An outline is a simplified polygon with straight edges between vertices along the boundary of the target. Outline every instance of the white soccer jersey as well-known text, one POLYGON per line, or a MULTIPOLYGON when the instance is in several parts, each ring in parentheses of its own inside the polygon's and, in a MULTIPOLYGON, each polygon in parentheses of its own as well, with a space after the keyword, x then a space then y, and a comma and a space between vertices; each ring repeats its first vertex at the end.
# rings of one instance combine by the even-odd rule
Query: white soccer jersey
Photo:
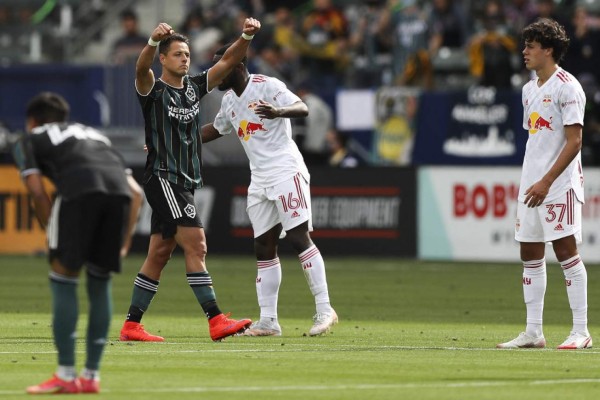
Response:
MULTIPOLYGON (((518 200, 524 203, 525 197, 525 191, 547 173, 555 162, 566 143, 566 139, 564 125, 583 124, 586 99, 580 83, 569 73, 559 67, 556 72, 539 88, 536 78, 530 81, 523 87, 522 96, 522 101, 524 109, 523 126, 529 133, 523 165, 518 200)), ((551 186, 545 202, 551 201, 565 194, 569 189, 573 189, 579 201, 584 202, 583 176, 580 152, 551 186)))
POLYGON ((221 107, 214 121, 214 126, 221 135, 236 133, 249 159, 252 183, 259 187, 271 187, 287 179, 291 179, 295 174, 301 173, 308 181, 310 177, 302 156, 292 137, 290 118, 261 119, 255 114, 254 109, 261 99, 277 107, 287 106, 302 100, 288 89, 286 85, 278 79, 261 75, 251 74, 249 83, 239 98, 233 90, 226 92, 222 100, 221 107))

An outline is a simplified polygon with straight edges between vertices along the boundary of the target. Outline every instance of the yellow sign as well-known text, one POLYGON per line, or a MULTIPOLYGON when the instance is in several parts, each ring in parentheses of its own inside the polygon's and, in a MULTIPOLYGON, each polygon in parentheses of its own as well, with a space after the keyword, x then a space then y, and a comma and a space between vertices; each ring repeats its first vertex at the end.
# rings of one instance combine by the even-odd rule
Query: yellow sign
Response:
MULTIPOLYGON (((21 180, 17 167, 2 165, 0 169, 0 253, 9 254, 27 254, 45 252, 47 247, 45 231, 41 227, 36 218, 30 196, 21 180)), ((45 180, 46 189, 52 188, 49 193, 53 192, 53 187, 49 181, 45 180)))

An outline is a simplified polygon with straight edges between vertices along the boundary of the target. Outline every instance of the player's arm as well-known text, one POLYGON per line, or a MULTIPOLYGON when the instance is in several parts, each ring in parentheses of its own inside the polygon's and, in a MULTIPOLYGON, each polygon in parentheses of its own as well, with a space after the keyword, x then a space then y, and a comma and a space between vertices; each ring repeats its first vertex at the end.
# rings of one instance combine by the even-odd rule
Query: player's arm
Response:
POLYGON ((31 173, 24 178, 24 183, 32 198, 35 214, 43 229, 47 226, 52 207, 52 202, 44 187, 41 173, 31 173))
POLYGON ((252 36, 260 30, 261 25, 259 21, 253 18, 246 18, 243 29, 243 33, 225 52, 220 60, 208 70, 207 80, 208 86, 208 91, 210 91, 221 83, 221 82, 243 59, 245 57, 251 41, 250 39, 245 39, 243 35, 252 36))
POLYGON ((131 246, 132 240, 142 203, 143 197, 143 193, 142 189, 135 179, 128 173, 127 178, 128 184, 132 194, 132 199, 131 199, 129 216, 125 239, 120 252, 121 257, 125 257, 128 253, 131 246))
POLYGON ((174 33, 174 32, 170 25, 164 23, 160 23, 151 34, 149 42, 144 48, 140 54, 136 63, 136 87, 138 92, 143 95, 148 95, 154 84, 154 74, 151 68, 158 46, 159 45, 154 46, 149 43, 153 40, 154 43, 159 42, 174 33))
POLYGON ((201 135, 202 143, 206 143, 222 137, 223 135, 220 134, 218 130, 214 127, 213 123, 203 125, 201 129, 201 135))
POLYGON ((267 119, 282 118, 299 118, 308 116, 309 112, 307 105, 301 100, 286 106, 277 107, 263 100, 259 100, 259 104, 254 109, 255 113, 261 118, 267 119))
POLYGON ((542 204, 549 191, 552 184, 564 171, 575 158, 582 148, 582 126, 578 124, 564 126, 565 130, 566 143, 555 162, 547 173, 537 182, 527 189, 525 193, 526 197, 524 202, 530 207, 536 207, 542 204))

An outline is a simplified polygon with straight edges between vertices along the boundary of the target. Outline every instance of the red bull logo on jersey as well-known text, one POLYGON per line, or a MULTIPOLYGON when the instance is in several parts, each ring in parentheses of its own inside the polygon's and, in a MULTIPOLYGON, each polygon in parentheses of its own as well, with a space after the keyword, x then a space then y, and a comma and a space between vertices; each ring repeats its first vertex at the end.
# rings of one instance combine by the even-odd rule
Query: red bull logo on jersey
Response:
POLYGON ((551 105, 552 101, 551 95, 544 95, 542 102, 543 107, 549 107, 551 105))
POLYGON ((252 135, 259 131, 265 131, 263 132, 269 131, 265 128, 263 123, 259 123, 251 122, 246 120, 242 120, 238 129, 238 137, 244 141, 248 141, 252 135))
POLYGON ((542 130, 548 130, 553 131, 552 124, 552 117, 550 117, 548 121, 536 112, 532 112, 528 120, 528 128, 530 134, 534 134, 542 130))

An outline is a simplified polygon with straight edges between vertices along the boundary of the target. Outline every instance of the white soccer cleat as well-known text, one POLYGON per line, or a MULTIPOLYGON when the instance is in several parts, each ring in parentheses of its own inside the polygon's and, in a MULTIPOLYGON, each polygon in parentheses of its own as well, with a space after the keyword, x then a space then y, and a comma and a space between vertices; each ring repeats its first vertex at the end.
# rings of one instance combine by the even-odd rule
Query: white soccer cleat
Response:
POLYGON ((309 332, 309 336, 315 336, 320 335, 329 331, 332 326, 338 322, 338 317, 335 310, 331 309, 331 311, 327 313, 317 313, 313 318, 314 323, 312 327, 309 332))
POLYGON ((534 337, 529 335, 522 331, 516 338, 508 342, 502 343, 496 345, 497 348, 505 349, 528 348, 544 348, 546 344, 546 339, 542 336, 538 337, 534 337))
POLYGON ((276 319, 272 318, 267 319, 261 319, 258 321, 253 323, 248 329, 244 331, 243 336, 281 336, 282 332, 281 328, 276 319))
POLYGON ((587 335, 576 332, 572 332, 569 336, 562 344, 557 347, 557 349, 562 350, 566 350, 585 349, 592 348, 592 338, 588 333, 587 335))

